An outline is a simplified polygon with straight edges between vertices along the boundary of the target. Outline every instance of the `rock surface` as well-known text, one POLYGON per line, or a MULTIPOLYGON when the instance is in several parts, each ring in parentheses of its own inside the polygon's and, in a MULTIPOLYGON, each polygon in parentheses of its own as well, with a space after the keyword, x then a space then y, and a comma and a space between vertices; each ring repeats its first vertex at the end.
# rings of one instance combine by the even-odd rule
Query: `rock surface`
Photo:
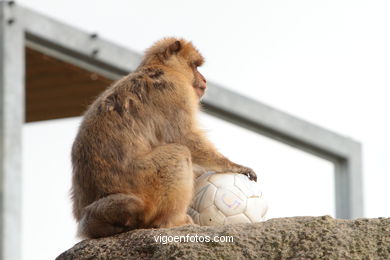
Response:
POLYGON ((321 217, 302 217, 271 219, 265 222, 253 224, 239 224, 216 227, 187 226, 169 229, 160 229, 136 230, 110 237, 98 239, 85 240, 77 244, 72 248, 57 257, 58 260, 73 259, 189 259, 355 259, 390 259, 390 218, 347 220, 334 219, 327 216, 321 217), (216 236, 233 236, 233 242, 198 242, 174 242, 165 244, 154 241, 159 238, 166 239, 162 236, 182 236, 181 240, 190 239, 195 240, 197 235, 199 241, 202 236, 209 236, 211 240, 216 236))

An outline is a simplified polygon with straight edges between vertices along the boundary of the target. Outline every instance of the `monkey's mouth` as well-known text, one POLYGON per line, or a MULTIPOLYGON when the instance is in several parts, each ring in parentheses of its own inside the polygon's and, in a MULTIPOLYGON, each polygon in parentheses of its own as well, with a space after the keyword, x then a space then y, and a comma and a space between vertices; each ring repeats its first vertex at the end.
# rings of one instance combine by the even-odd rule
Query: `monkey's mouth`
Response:
POLYGON ((204 94, 206 90, 206 87, 194 87, 195 91, 199 98, 201 98, 204 94))

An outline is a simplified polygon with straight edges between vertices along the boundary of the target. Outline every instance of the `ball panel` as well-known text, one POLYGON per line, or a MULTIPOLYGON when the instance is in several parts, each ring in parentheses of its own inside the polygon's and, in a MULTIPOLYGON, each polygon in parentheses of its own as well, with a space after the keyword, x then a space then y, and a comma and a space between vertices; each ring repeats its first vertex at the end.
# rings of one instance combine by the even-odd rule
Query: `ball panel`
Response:
POLYGON ((217 174, 209 172, 198 177, 195 181, 194 197, 191 206, 187 213, 193 218, 194 223, 204 226, 229 224, 234 223, 247 223, 263 221, 266 212, 268 208, 267 203, 262 194, 260 184, 249 180, 247 176, 240 174, 226 173, 228 174, 217 174))
POLYGON ((195 224, 199 224, 199 215, 200 215, 197 211, 190 207, 191 208, 188 208, 187 214, 192 218, 195 224))
POLYGON ((222 225, 224 224, 225 216, 213 205, 205 209, 200 213, 199 217, 199 221, 200 225, 205 226, 217 226, 222 225))
POLYGON ((197 213, 193 219, 194 223, 199 225, 200 223, 200 214, 197 213))
POLYGON ((204 186, 208 184, 210 184, 209 180, 208 180, 211 175, 213 175, 213 173, 208 172, 204 174, 203 174, 196 179, 195 178, 194 189, 195 193, 199 190, 204 186))
POLYGON ((213 205, 217 189, 213 184, 207 183, 207 184, 198 190, 197 190, 195 195, 192 201, 192 203, 191 207, 200 213, 201 212, 206 208, 212 205, 213 205))
POLYGON ((245 215, 253 222, 259 222, 263 221, 263 217, 264 217, 268 209, 267 201, 263 198, 249 198, 247 201, 247 208, 245 212, 245 215))
POLYGON ((246 176, 242 174, 236 174, 234 177, 234 186, 238 187, 247 197, 261 197, 261 194, 260 187, 257 182, 252 181, 246 176))
POLYGON ((246 206, 246 197, 242 194, 238 188, 231 186, 229 187, 219 188, 216 193, 214 203, 218 209, 222 211, 226 216, 230 216, 245 212, 246 206))
POLYGON ((223 174, 218 174, 217 173, 210 175, 210 176, 208 180, 212 183, 217 187, 221 187, 232 186, 234 185, 234 178, 235 174, 231 173, 223 174))
POLYGON ((250 219, 246 216, 243 214, 237 214, 239 215, 230 216, 226 218, 224 224, 230 224, 247 223, 251 223, 250 219))

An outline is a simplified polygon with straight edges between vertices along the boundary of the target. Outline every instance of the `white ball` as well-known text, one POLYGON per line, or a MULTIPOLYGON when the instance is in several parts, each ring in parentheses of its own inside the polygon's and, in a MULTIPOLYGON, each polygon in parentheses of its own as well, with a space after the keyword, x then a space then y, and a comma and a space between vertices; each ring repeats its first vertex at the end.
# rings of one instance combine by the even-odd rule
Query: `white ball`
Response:
POLYGON ((205 173, 195 180, 194 198, 188 212, 196 224, 203 226, 208 226, 229 224, 236 223, 253 223, 263 221, 268 208, 267 203, 262 194, 260 186, 257 182, 250 181, 248 177, 242 174, 228 173, 221 174, 211 173, 205 173))

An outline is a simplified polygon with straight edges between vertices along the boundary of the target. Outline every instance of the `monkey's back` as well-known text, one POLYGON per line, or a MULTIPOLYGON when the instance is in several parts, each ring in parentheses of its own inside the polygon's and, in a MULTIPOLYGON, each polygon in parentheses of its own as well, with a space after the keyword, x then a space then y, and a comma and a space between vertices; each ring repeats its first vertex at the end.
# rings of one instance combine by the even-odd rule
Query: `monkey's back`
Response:
POLYGON ((156 99, 155 95, 161 95, 161 91, 166 93, 172 90, 172 86, 163 79, 159 69, 148 68, 139 72, 132 73, 117 82, 106 90, 96 99, 85 113, 73 146, 71 155, 73 168, 72 195, 75 216, 78 220, 83 208, 98 199, 112 193, 130 193, 135 186, 131 169, 132 162, 138 157, 149 152, 155 147, 163 144, 175 142, 174 138, 179 130, 172 121, 181 119, 182 109, 172 109, 169 103, 156 99))

